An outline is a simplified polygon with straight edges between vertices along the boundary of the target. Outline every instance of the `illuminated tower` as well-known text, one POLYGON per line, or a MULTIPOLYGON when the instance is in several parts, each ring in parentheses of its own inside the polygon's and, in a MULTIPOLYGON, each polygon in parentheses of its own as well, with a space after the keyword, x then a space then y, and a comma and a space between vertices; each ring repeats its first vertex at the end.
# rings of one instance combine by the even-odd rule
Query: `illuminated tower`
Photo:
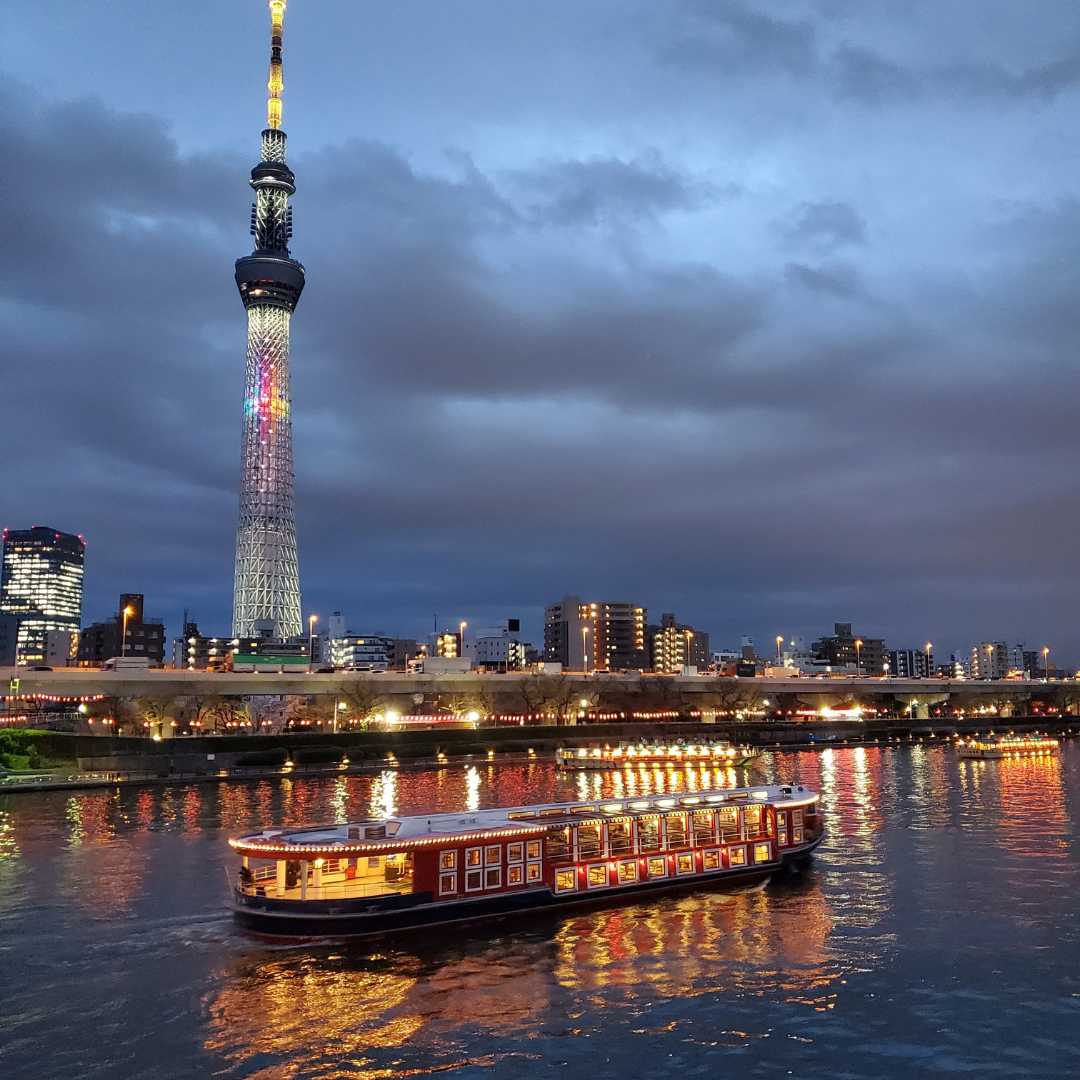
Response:
POLYGON ((242 445, 242 474, 235 571, 233 636, 251 636, 271 628, 279 640, 302 634, 298 565, 294 513, 289 370, 290 319, 306 280, 303 265, 290 257, 291 215, 288 199, 295 191, 293 174, 286 164, 286 134, 281 130, 282 40, 285 0, 270 0, 272 28, 267 129, 262 132, 261 162, 252 170, 250 183, 256 193, 250 222, 256 250, 236 262, 235 278, 248 316, 246 383, 242 445))

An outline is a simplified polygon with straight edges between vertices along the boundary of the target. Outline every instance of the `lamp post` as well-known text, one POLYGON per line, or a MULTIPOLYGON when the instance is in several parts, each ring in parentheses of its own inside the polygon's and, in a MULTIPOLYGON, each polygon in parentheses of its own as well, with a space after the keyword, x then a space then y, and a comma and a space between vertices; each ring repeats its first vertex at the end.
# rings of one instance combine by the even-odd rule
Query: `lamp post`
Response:
POLYGON ((135 613, 133 607, 129 606, 124 607, 122 614, 122 640, 121 657, 126 656, 126 628, 129 617, 135 613))
POLYGON ((318 618, 318 616, 314 614, 309 616, 309 670, 314 662, 313 637, 313 631, 314 625, 318 618))
POLYGON ((992 644, 987 644, 987 651, 988 656, 987 665, 987 678, 992 680, 993 676, 992 654, 994 647, 992 644))
POLYGON ((855 645, 857 656, 857 675, 861 675, 861 648, 863 644, 862 639, 858 639, 855 641, 855 645))
POLYGON ((1048 681, 1049 679, 1048 655, 1050 651, 1048 647, 1044 647, 1042 650, 1044 662, 1044 681, 1048 681))
POLYGON ((585 625, 582 629, 583 651, 583 671, 586 676, 588 673, 588 666, 587 637, 590 628, 585 625))
POLYGON ((932 643, 928 641, 926 644, 926 677, 930 678, 933 674, 932 655, 931 651, 932 649, 932 643))
POLYGON ((783 640, 783 635, 777 635, 775 639, 777 656, 778 666, 782 663, 781 648, 783 640))
POLYGON ((459 621, 459 628, 458 651, 459 658, 464 656, 464 631, 467 626, 467 621, 459 621))
POLYGON ((694 635, 693 631, 687 630, 686 633, 687 637, 686 654, 686 667, 689 667, 691 663, 691 648, 694 635))

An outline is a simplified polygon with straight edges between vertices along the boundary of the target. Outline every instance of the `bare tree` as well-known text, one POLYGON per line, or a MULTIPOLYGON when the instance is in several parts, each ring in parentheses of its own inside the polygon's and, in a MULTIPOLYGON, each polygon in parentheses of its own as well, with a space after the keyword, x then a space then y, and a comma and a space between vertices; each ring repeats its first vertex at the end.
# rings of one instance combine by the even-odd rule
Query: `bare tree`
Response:
POLYGON ((362 721, 368 720, 385 709, 385 695, 380 686, 371 678, 358 678, 343 685, 339 697, 346 707, 342 712, 341 719, 348 720, 356 719, 362 721))
POLYGON ((164 733, 163 729, 169 718, 169 714, 175 699, 170 697, 149 696, 138 699, 137 707, 145 723, 149 724, 152 733, 155 727, 160 738, 164 733))

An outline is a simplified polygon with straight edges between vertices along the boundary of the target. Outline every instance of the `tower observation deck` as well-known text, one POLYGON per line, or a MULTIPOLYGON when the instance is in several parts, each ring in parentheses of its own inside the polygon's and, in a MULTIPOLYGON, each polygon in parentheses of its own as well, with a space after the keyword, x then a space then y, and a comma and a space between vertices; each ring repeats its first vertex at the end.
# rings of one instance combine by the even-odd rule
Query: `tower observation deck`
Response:
POLYGON ((302 633, 294 507, 289 358, 290 320, 305 284, 305 268, 291 256, 288 245, 292 232, 289 198, 295 191, 294 175, 286 163, 286 133, 281 130, 282 40, 286 0, 270 0, 272 26, 267 129, 262 132, 261 162, 252 170, 250 183, 256 194, 251 213, 251 232, 256 241, 253 253, 236 261, 235 278, 248 318, 246 377, 242 442, 242 470, 234 584, 233 635, 250 636, 273 625, 273 636, 282 639, 302 633))

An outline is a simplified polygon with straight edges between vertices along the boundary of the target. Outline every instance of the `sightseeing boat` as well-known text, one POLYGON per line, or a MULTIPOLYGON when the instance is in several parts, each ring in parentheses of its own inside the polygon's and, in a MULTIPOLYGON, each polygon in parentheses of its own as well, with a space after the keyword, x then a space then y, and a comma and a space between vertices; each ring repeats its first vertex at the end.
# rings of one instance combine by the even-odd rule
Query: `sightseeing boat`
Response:
POLYGON ((959 757, 979 759, 999 759, 1009 757, 1038 756, 1053 755, 1059 748, 1058 739, 1036 736, 991 736, 982 738, 976 737, 969 740, 960 739, 957 744, 959 757))
POLYGON ((817 794, 799 785, 783 785, 413 816, 299 828, 270 828, 228 841, 243 860, 235 893, 235 921, 247 932, 275 939, 360 936, 444 923, 472 921, 524 910, 594 902, 612 903, 641 893, 713 883, 739 883, 757 880, 806 859, 822 839, 824 825, 817 794))
POLYGON ((729 768, 744 767, 760 757, 760 750, 747 746, 734 746, 725 740, 712 742, 661 744, 637 743, 621 743, 617 746, 591 747, 582 746, 561 748, 556 753, 557 763, 561 769, 576 770, 606 770, 674 765, 686 765, 729 768))

